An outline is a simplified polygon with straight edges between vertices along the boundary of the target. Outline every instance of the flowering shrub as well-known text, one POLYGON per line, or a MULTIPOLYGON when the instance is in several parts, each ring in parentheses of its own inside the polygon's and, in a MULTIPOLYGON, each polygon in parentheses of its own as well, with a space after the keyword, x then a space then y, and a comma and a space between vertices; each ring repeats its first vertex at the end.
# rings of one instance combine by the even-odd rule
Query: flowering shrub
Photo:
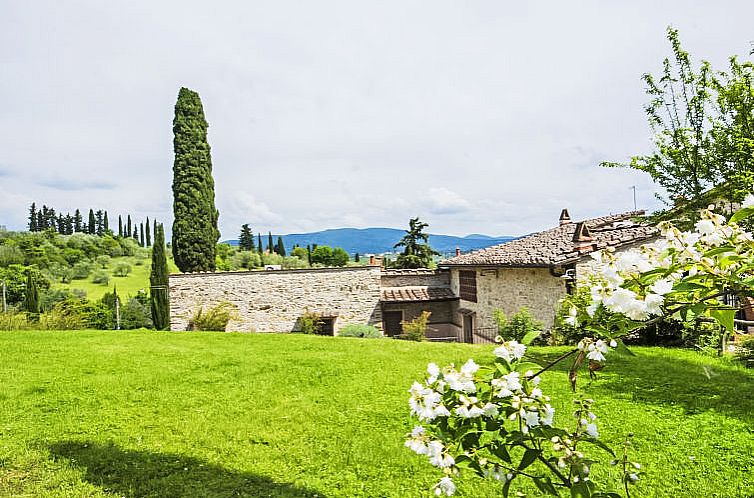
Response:
MULTIPOLYGON (((621 337, 652 322, 667 319, 688 322, 698 320, 714 321, 729 332, 733 332, 736 309, 729 296, 754 296, 754 238, 736 223, 754 214, 754 196, 749 196, 742 207, 729 221, 709 210, 703 212, 693 231, 681 231, 668 223, 660 225, 660 237, 656 242, 618 254, 605 251, 595 254, 596 272, 579 282, 581 290, 565 303, 571 305, 560 319, 567 326, 582 332, 577 347, 543 368, 524 360, 527 345, 537 336, 529 333, 521 342, 505 342, 494 350, 495 360, 491 366, 479 366, 471 359, 458 369, 453 365, 441 368, 434 364, 428 366, 426 379, 411 386, 409 403, 412 415, 420 421, 410 434, 405 444, 445 474, 433 489, 436 495, 452 496, 456 490, 454 479, 466 470, 501 482, 503 495, 507 497, 512 482, 521 478, 530 479, 543 493, 558 496, 560 489, 569 488, 573 497, 620 497, 608 484, 593 482, 589 468, 596 462, 585 453, 584 445, 594 445, 615 456, 614 452, 600 441, 591 399, 576 399, 575 424, 568 428, 556 425, 550 399, 539 387, 539 376, 558 362, 574 357, 568 377, 575 390, 578 371, 585 366, 591 375, 603 368, 607 353, 613 348, 625 349, 621 337)), ((626 441, 622 461, 612 461, 623 466, 622 484, 625 494, 629 497, 629 486, 641 477, 640 464, 628 460, 626 441)))

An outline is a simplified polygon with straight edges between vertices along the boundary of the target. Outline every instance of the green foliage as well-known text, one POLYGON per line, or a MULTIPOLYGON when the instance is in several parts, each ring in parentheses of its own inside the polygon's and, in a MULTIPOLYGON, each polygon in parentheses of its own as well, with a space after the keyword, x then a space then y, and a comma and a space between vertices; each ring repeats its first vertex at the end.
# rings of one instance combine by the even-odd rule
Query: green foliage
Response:
POLYGON ((240 251, 255 251, 255 246, 253 233, 248 224, 243 224, 239 235, 238 242, 238 246, 240 251))
POLYGON ((350 259, 348 253, 340 247, 332 248, 326 245, 319 245, 311 251, 311 261, 312 265, 318 265, 328 267, 342 267, 346 265, 350 259))
POLYGON ((158 224, 156 230, 154 244, 152 250, 152 257, 151 270, 149 279, 150 283, 150 301, 151 319, 156 330, 164 330, 170 328, 170 318, 167 257, 165 252, 164 229, 163 224, 158 224))
POLYGON ((496 308, 493 312, 493 318, 498 329, 498 334, 506 341, 514 340, 521 342, 526 335, 535 332, 541 332, 543 327, 542 323, 532 317, 527 307, 522 307, 508 319, 502 310, 496 308))
POLYGON ((29 271, 27 275, 24 304, 24 308, 27 312, 27 316, 30 321, 38 321, 40 312, 39 301, 39 290, 36 283, 33 272, 29 271))
POLYGON ((735 358, 746 366, 749 367, 754 367, 754 336, 748 335, 740 338, 736 344, 735 354, 735 358))
POLYGON ((220 234, 217 226, 218 212, 215 206, 214 184, 210 152, 210 147, 207 141, 207 125, 199 94, 186 88, 181 88, 177 99, 173 124, 175 157, 173 169, 173 201, 174 220, 172 232, 172 249, 176 265, 182 272, 215 271, 215 250, 220 234))
POLYGON ((343 337, 379 338, 383 337, 380 330, 373 326, 362 324, 350 324, 345 326, 338 331, 338 336, 343 337))
POLYGON ((321 332, 323 323, 319 314, 307 310, 299 317, 296 328, 296 331, 303 334, 320 334, 321 332))
POLYGON ((151 310, 148 303, 147 304, 135 297, 130 299, 120 307, 120 325, 123 330, 142 328, 153 328, 153 323, 151 316, 151 310))
POLYGON ((114 328, 114 318, 112 310, 105 304, 101 302, 94 302, 84 299, 79 299, 71 298, 58 303, 52 309, 49 319, 62 323, 70 323, 70 326, 66 326, 65 329, 80 328, 107 330, 114 328))
POLYGON ((645 108, 649 123, 654 133, 655 151, 647 155, 633 157, 629 164, 603 163, 603 166, 625 166, 648 173, 666 192, 665 203, 674 208, 666 212, 656 213, 656 220, 675 219, 678 226, 687 227, 699 220, 699 210, 722 199, 739 203, 750 190, 754 176, 754 127, 751 122, 754 109, 754 67, 750 62, 739 63, 735 57, 730 58, 730 72, 714 72, 708 62, 704 61, 695 68, 688 53, 682 49, 677 29, 668 28, 667 36, 672 48, 673 56, 664 60, 662 73, 658 78, 648 73, 643 76, 650 101, 645 108))
POLYGON ((6 284, 6 297, 8 305, 20 305, 25 298, 26 284, 29 273, 33 275, 34 282, 37 288, 41 292, 50 289, 50 281, 45 275, 36 268, 13 264, 5 268, 0 268, 0 281, 5 280, 6 284))
POLYGON ((413 341, 424 341, 426 337, 426 332, 431 312, 427 311, 422 311, 422 313, 414 319, 410 321, 402 321, 403 333, 406 339, 413 341))
POLYGON ((88 260, 80 261, 72 266, 72 279, 77 280, 85 279, 89 277, 94 267, 93 263, 88 260))
POLYGON ((258 268, 262 266, 262 262, 259 254, 255 251, 239 251, 234 253, 230 259, 229 270, 247 269, 258 268))
POLYGON ((283 240, 281 236, 278 236, 276 245, 275 250, 276 253, 282 256, 286 256, 286 251, 283 240))
POLYGON ((21 265, 25 262, 24 254, 17 245, 10 243, 6 244, 0 245, 0 267, 6 267, 12 265, 21 265))
POLYGON ((305 248, 301 247, 295 247, 291 252, 291 256, 296 257, 308 263, 309 256, 309 252, 305 248))
POLYGON ((118 277, 126 277, 132 271, 132 267, 128 263, 121 261, 116 264, 114 269, 113 274, 118 277))
POLYGON ((429 268, 432 264, 433 256, 440 255, 430 247, 428 241, 428 236, 424 231, 428 226, 428 224, 421 222, 418 217, 409 220, 409 228, 404 236, 399 242, 395 244, 394 248, 404 247, 402 253, 398 255, 396 262, 397 268, 429 268))
POLYGON ((107 285, 110 279, 110 275, 104 270, 97 270, 93 272, 91 277, 91 281, 96 284, 107 285))
POLYGON ((223 301, 212 307, 205 310, 202 306, 197 307, 194 315, 190 318, 188 328, 194 331, 225 331, 229 322, 237 317, 237 310, 236 306, 229 302, 223 301))

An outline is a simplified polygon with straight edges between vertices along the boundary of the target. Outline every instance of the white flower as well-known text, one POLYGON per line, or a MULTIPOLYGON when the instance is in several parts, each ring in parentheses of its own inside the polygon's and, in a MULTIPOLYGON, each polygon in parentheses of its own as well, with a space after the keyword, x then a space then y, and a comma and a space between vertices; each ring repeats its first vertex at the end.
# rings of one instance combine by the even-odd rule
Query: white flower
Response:
POLYGON ((447 496, 452 496, 456 490, 456 486, 450 478, 446 476, 442 478, 438 484, 434 488, 434 493, 437 497, 444 493, 446 497, 447 496))
POLYGON ((652 292, 658 295, 663 296, 671 291, 673 287, 673 282, 668 279, 660 279, 655 282, 650 288, 652 292))
POLYGON ((456 414, 463 418, 474 418, 482 416, 484 413, 483 409, 476 405, 477 401, 477 398, 473 397, 468 398, 464 396, 460 396, 459 400, 462 404, 458 406, 455 410, 456 414))
POLYGON ((474 359, 470 359, 462 366, 461 371, 461 373, 467 376, 472 376, 477 370, 478 372, 479 366, 472 360, 474 359))
POLYGON ((523 387, 520 381, 520 376, 519 372, 512 372, 499 378, 492 379, 491 385, 499 390, 496 394, 497 397, 506 397, 511 396, 517 392, 521 391, 523 387))
POLYGON ((438 365, 434 363, 429 363, 427 369, 427 373, 429 374, 429 378, 427 380, 427 384, 434 384, 437 380, 440 374, 440 369, 438 365))
POLYGON ((717 229, 713 221, 707 219, 703 219, 698 221, 695 225, 695 230, 703 235, 711 235, 717 229))
POLYGON ((618 343, 613 339, 611 339, 609 345, 613 348, 617 347, 618 343))
POLYGON ((493 354, 498 357, 502 358, 509 362, 515 359, 519 359, 523 357, 526 351, 526 346, 517 342, 518 341, 512 340, 514 341, 505 342, 500 346, 493 351, 493 354))
POLYGON ((527 411, 522 417, 528 427, 534 427, 539 425, 539 416, 538 412, 531 411, 527 411))
POLYGON ((405 443, 405 446, 409 448, 418 454, 428 454, 428 447, 426 443, 425 429, 421 426, 416 426, 412 431, 410 440, 409 438, 405 443))
POLYGON ((553 422, 553 417, 556 410, 550 405, 547 403, 542 411, 542 415, 540 418, 540 420, 543 425, 552 426, 553 422))
POLYGON ((598 432, 596 424, 592 423, 586 425, 585 430, 588 435, 594 438, 598 438, 598 432))
POLYGON ((492 417, 497 417, 499 414, 499 410, 497 405, 491 403, 487 403, 482 409, 484 413, 485 416, 492 417))
POLYGON ((646 309, 649 314, 654 315, 662 315, 662 309, 661 307, 664 302, 664 299, 662 295, 654 294, 651 293, 645 296, 646 309))
POLYGON ((628 477, 631 482, 635 482, 639 480, 639 476, 635 473, 631 473, 628 477))
POLYGON ((743 201, 741 205, 742 208, 745 208, 754 207, 754 195, 752 194, 748 194, 743 201))
POLYGON ((473 373, 478 366, 471 360, 462 367, 460 372, 451 369, 444 374, 444 378, 451 390, 469 393, 476 392, 476 387, 473 380, 473 373))
POLYGON ((564 319, 564 322, 570 326, 574 327, 578 325, 577 316, 577 310, 575 307, 571 307, 569 311, 569 315, 564 319))
POLYGON ((429 442, 427 446, 429 459, 430 464, 439 468, 445 468, 453 466, 455 463, 454 459, 446 453, 441 441, 434 440, 429 442))

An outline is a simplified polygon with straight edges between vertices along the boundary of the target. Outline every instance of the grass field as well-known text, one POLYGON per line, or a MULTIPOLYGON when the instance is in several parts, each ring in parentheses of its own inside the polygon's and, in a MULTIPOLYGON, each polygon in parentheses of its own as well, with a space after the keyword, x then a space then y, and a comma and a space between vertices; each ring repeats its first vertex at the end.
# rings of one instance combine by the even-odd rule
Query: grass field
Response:
MULTIPOLYGON (((69 283, 57 283, 53 284, 53 288, 67 289, 71 290, 78 289, 85 291, 87 298, 94 300, 98 300, 106 293, 112 291, 113 286, 117 286, 118 294, 123 297, 136 295, 138 291, 142 289, 149 291, 149 277, 151 261, 149 258, 141 259, 134 257, 121 257, 117 258, 112 258, 106 270, 110 275, 110 279, 107 285, 95 283, 88 279, 84 279, 74 280, 69 283), (130 273, 124 277, 114 275, 113 271, 118 263, 124 262, 130 265, 132 269, 130 273)), ((169 271, 174 272, 178 271, 172 259, 168 259, 168 263, 169 271)))
MULTIPOLYGON (((383 497, 426 497, 439 476, 424 460, 403 447, 404 435, 411 427, 406 400, 411 381, 421 376, 427 362, 490 361, 492 347, 291 335, 86 331, 78 332, 0 332, 0 496, 59 497, 238 497, 383 497)), ((635 497, 754 497, 754 373, 689 351, 639 348, 636 357, 613 357, 598 380, 580 387, 596 400, 603 439, 617 448, 627 432, 634 432, 635 457, 648 473, 633 492, 635 497)), ((568 417, 571 396, 563 370, 546 375, 541 387, 558 398, 556 422, 568 417)), ((499 497, 499 487, 471 476, 462 480, 458 496, 499 497)), ((534 357, 552 357, 563 349, 533 349, 534 357)), ((606 454, 595 453, 604 462, 610 459, 606 454)))

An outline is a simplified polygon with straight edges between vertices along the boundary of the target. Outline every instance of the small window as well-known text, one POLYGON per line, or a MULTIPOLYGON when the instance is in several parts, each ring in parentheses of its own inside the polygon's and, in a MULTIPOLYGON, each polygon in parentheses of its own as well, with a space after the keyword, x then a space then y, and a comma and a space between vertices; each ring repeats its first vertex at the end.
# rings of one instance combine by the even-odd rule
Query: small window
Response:
POLYGON ((320 326, 317 333, 320 335, 334 336, 334 327, 335 317, 323 317, 319 319, 320 323, 320 326))
POLYGON ((460 286, 459 291, 461 299, 472 302, 477 302, 477 294, 476 271, 459 271, 459 282, 460 286))

